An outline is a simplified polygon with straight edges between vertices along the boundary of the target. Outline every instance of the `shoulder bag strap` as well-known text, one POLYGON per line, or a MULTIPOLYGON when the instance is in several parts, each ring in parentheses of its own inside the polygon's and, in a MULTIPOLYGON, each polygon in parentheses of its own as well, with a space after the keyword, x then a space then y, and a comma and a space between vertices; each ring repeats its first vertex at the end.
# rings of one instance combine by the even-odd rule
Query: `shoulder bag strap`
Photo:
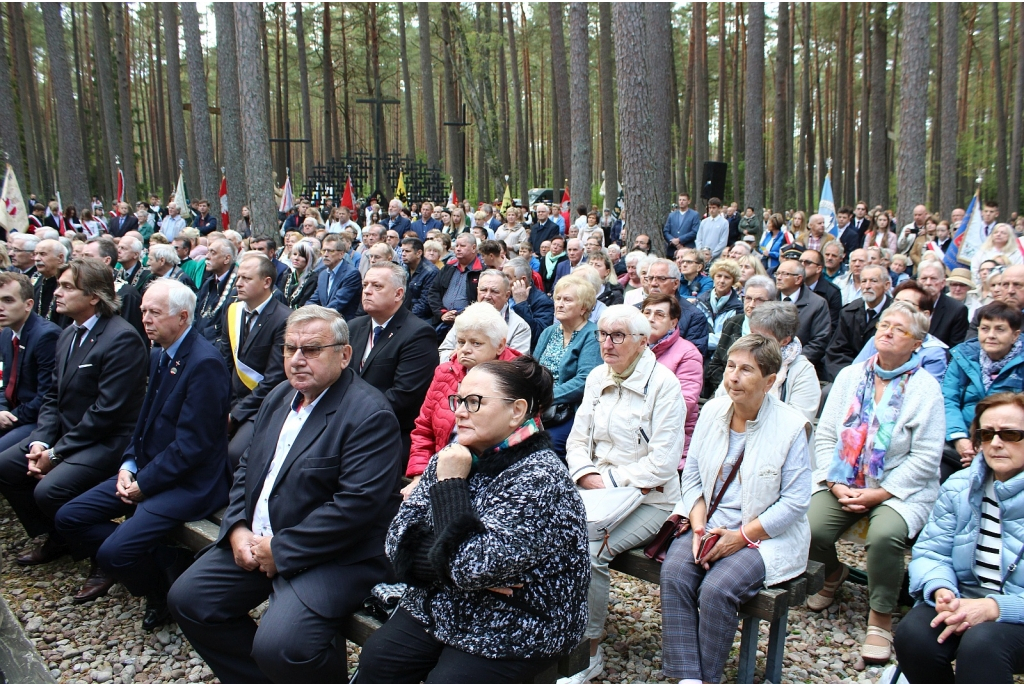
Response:
POLYGON ((734 466, 718 494, 715 498, 707 512, 705 522, 710 521, 713 514, 718 507, 725 493, 739 472, 745 453, 745 448, 741 453, 734 466))

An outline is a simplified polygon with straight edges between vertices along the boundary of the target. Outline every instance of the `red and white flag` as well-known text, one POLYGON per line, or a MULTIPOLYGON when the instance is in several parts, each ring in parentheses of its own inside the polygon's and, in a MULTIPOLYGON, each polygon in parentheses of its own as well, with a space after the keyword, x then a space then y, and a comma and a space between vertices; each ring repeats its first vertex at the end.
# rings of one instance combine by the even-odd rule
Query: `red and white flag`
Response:
POLYGON ((226 230, 229 226, 229 219, 228 202, 226 177, 222 175, 222 179, 219 190, 219 198, 220 202, 222 227, 226 230))
POLYGON ((0 195, 0 226, 9 231, 29 232, 29 215, 17 180, 11 165, 7 163, 5 177, 0 195))
POLYGON ((447 205, 449 209, 453 208, 459 204, 459 199, 455 191, 453 178, 450 183, 450 191, 447 205))
POLYGON ((341 206, 347 207, 351 211, 355 211, 355 205, 354 190, 351 178, 352 177, 348 176, 346 182, 341 202, 341 206))
POLYGON ((563 195, 561 199, 561 214, 565 227, 567 233, 570 223, 570 208, 571 202, 569 189, 567 184, 563 191, 563 195))
POLYGON ((116 199, 118 203, 124 202, 124 178, 122 170, 118 167, 118 179, 117 186, 116 199))

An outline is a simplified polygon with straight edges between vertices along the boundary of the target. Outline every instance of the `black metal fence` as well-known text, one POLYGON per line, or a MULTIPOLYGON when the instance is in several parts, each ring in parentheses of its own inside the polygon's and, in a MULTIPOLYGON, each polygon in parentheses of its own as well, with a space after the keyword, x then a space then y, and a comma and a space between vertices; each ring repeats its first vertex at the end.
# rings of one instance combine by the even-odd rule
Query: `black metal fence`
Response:
MULTIPOLYGON (((356 198, 367 197, 376 190, 383 190, 375 188, 375 157, 369 153, 358 152, 344 158, 336 159, 314 166, 313 173, 305 182, 303 194, 309 197, 315 206, 320 206, 328 198, 336 207, 343 196, 347 176, 351 175, 356 198)), ((396 188, 400 172, 404 171, 407 202, 437 201, 446 199, 448 189, 441 176, 440 170, 426 165, 422 160, 399 156, 396 152, 384 156, 382 170, 389 188, 396 188)))

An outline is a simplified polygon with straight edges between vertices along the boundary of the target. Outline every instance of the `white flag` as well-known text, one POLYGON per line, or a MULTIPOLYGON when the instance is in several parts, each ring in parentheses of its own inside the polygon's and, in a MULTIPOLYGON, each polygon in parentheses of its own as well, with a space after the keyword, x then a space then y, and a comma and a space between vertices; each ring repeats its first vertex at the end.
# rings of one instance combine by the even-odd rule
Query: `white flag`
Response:
POLYGON ((181 171, 174 195, 174 202, 179 209, 180 215, 186 221, 193 217, 191 212, 183 175, 181 171))
POLYGON ((11 165, 7 163, 5 177, 2 190, 0 194, 0 225, 9 231, 15 231, 26 232, 28 227, 28 212, 17 180, 11 165))

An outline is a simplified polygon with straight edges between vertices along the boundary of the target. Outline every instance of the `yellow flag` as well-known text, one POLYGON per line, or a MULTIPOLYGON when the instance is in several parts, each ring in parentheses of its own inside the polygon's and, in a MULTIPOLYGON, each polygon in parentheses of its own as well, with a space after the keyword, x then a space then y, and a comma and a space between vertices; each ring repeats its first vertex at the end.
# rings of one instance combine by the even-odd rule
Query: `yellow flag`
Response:
POLYGON ((506 212, 508 208, 512 206, 513 200, 511 194, 509 185, 506 183, 504 194, 501 206, 501 211, 502 213, 506 212))
POLYGON ((405 203, 407 199, 407 195, 405 182, 404 177, 404 170, 400 172, 397 184, 395 193, 395 197, 405 203))

